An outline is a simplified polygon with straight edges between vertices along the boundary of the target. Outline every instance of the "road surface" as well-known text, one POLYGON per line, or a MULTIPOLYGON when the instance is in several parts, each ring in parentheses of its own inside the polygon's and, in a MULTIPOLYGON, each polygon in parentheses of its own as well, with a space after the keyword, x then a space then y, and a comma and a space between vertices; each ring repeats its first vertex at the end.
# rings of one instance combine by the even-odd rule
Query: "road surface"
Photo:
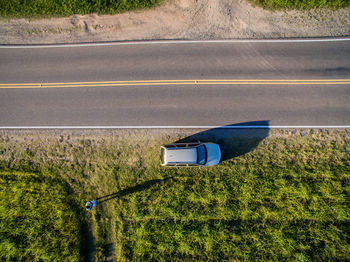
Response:
POLYGON ((0 127, 25 127, 130 126, 217 126, 254 121, 269 121, 269 126, 350 126, 350 41, 297 42, 255 42, 183 43, 148 43, 96 46, 33 48, 0 48, 0 127))

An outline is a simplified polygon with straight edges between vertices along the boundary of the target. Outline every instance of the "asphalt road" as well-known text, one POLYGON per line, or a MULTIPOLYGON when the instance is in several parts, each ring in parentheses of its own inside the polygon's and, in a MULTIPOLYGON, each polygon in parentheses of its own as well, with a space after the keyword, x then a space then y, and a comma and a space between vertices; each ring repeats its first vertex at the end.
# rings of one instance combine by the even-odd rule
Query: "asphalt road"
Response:
POLYGON ((24 48, 16 49, 0 48, 0 127, 19 126, 219 126, 254 121, 269 121, 270 126, 350 126, 350 41, 338 41, 336 42, 265 42, 150 44, 52 48, 24 48), (205 83, 196 81, 186 82, 179 80, 202 80, 212 79, 205 83), (145 82, 148 80, 167 80, 162 82, 145 82))

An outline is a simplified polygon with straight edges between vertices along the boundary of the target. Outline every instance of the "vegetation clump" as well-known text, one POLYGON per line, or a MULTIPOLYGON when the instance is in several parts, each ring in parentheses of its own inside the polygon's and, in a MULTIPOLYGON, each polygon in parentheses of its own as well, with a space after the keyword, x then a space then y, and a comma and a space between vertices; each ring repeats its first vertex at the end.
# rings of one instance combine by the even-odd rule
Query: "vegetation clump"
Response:
POLYGON ((69 16, 75 14, 87 14, 91 13, 106 14, 113 14, 138 9, 149 8, 158 4, 161 0, 117 0, 113 1, 105 0, 29 0, 31 1, 23 0, 2 0, 0 3, 0 16, 7 17, 40 17, 63 16, 69 16))
POLYGON ((0 171, 0 178, 0 260, 3 261, 80 261, 81 232, 80 229, 81 223, 68 192, 66 185, 59 179, 55 178, 48 174, 18 171, 0 171))

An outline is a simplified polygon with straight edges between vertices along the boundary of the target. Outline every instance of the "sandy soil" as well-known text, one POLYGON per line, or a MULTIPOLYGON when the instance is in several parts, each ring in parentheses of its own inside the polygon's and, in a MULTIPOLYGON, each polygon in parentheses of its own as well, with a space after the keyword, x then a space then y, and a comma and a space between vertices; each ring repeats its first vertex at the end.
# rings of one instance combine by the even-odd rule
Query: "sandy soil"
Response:
POLYGON ((95 14, 85 15, 75 15, 64 18, 40 19, 33 20, 23 19, 0 19, 0 44, 53 43, 68 43, 83 42, 129 40, 170 39, 220 39, 265 38, 304 37, 350 36, 350 8, 333 11, 326 9, 303 11, 272 11, 264 10, 258 7, 254 7, 245 0, 167 0, 160 6, 150 10, 131 12, 110 16, 105 15, 99 16, 95 14))

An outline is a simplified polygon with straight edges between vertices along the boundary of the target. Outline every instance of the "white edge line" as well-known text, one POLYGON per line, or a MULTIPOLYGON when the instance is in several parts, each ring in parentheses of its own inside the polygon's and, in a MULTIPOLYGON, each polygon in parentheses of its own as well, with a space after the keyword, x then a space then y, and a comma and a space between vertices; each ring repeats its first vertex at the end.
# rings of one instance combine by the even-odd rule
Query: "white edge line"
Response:
POLYGON ((244 39, 222 40, 162 40, 140 41, 136 41, 114 42, 94 43, 66 44, 53 44, 19 45, 12 45, 0 44, 0 49, 13 48, 50 48, 73 47, 84 47, 107 46, 112 46, 135 45, 142 45, 165 44, 184 44, 207 43, 246 43, 250 42, 255 43, 279 43, 302 42, 331 42, 346 41, 350 41, 350 37, 343 38, 329 38, 307 39, 244 39))
POLYGON ((0 130, 11 129, 279 129, 308 128, 306 129, 313 128, 324 128, 337 129, 350 128, 350 126, 5 126, 0 128, 0 130))

